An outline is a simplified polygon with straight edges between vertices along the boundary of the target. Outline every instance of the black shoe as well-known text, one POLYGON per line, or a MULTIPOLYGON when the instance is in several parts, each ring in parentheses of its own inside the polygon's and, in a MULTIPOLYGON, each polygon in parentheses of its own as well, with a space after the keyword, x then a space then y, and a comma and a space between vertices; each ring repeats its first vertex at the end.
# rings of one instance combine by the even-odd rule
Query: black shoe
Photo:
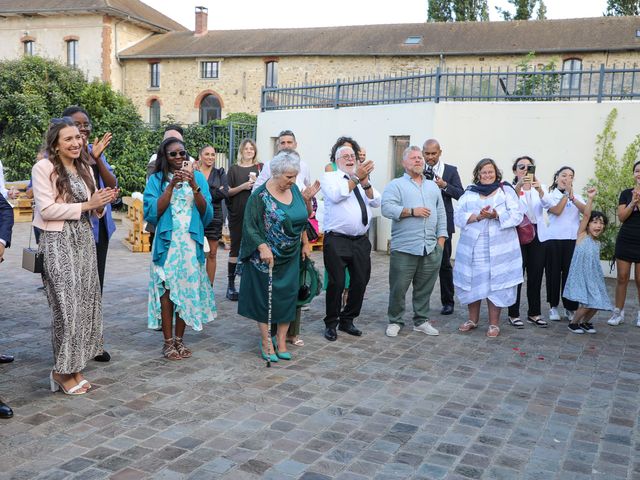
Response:
POLYGON ((324 337, 329 341, 336 341, 337 339, 337 334, 336 329, 331 327, 327 327, 324 333, 324 337))
POLYGON ((454 306, 452 305, 444 305, 441 310, 441 314, 444 315, 450 315, 454 313, 454 306))
POLYGON ((238 301, 238 294, 237 290, 233 287, 229 287, 227 290, 226 294, 226 298, 232 301, 238 301))
POLYGON ((13 412, 11 408, 6 404, 0 400, 0 418, 3 419, 8 419, 13 417, 13 412))
POLYGON ((571 322, 568 326, 568 329, 573 333, 580 334, 584 334, 585 332, 582 327, 578 324, 571 324, 571 322))
POLYGON ((95 361, 102 362, 108 362, 111 360, 111 356, 110 355, 107 351, 104 351, 100 354, 95 356, 94 359, 95 361))
POLYGON ((585 322, 580 324, 580 328, 587 333, 591 334, 595 334, 596 332, 595 328, 594 328, 593 324, 592 324, 588 322, 585 322))
POLYGON ((342 326, 344 325, 339 325, 338 329, 348 334, 355 336, 360 336, 362 335, 362 331, 356 328, 353 324, 348 324, 350 325, 342 326))
POLYGON ((10 355, 0 355, 0 363, 9 363, 14 361, 14 357, 10 355))

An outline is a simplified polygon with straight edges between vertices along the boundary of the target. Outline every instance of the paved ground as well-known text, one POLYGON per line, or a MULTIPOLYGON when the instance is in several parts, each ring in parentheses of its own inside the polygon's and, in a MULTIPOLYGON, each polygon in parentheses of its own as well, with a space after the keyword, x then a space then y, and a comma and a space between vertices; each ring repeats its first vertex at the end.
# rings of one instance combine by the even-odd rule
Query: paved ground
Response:
MULTIPOLYGON (((484 336, 486 325, 467 335, 455 331, 465 315, 461 308, 448 319, 434 315, 440 337, 428 337, 405 328, 396 339, 384 337, 388 256, 375 254, 373 276, 358 326, 366 332, 360 339, 342 335, 332 344, 322 338, 323 296, 316 299, 304 317, 303 336, 307 346, 295 351, 293 362, 280 362, 268 371, 258 357, 256 325, 235 315, 235 305, 223 299, 223 274, 216 284, 219 318, 201 334, 189 333, 185 339, 195 352, 193 359, 170 363, 161 358, 161 334, 145 329, 148 254, 131 254, 120 244, 121 230, 111 244, 104 299, 106 343, 114 359, 108 364, 91 363, 86 373, 96 389, 77 399, 49 392, 47 377, 51 365, 50 316, 38 277, 20 269, 21 248, 27 243, 28 225, 19 223, 8 259, 0 268, 0 351, 16 355, 14 364, 0 366, 0 391, 16 412, 14 419, 0 422, 0 479, 136 479, 147 478, 170 479, 390 479, 640 479, 640 435, 637 430, 640 382, 640 329, 629 321, 618 328, 606 326, 604 314, 596 317, 597 335, 570 334, 563 321, 545 330, 528 326, 522 331, 503 325, 503 335, 492 341, 484 336)), ((221 251, 219 273, 225 271, 225 253, 221 251)), ((639 308, 633 294, 628 312, 639 308)))

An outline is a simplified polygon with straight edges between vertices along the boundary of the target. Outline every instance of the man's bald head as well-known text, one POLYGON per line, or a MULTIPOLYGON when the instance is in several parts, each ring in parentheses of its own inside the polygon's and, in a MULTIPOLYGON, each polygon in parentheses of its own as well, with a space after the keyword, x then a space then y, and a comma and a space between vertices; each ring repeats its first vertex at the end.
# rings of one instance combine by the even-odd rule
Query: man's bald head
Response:
POLYGON ((429 139, 424 142, 422 152, 426 163, 431 166, 435 166, 438 162, 440 158, 442 151, 439 142, 435 139, 429 139))

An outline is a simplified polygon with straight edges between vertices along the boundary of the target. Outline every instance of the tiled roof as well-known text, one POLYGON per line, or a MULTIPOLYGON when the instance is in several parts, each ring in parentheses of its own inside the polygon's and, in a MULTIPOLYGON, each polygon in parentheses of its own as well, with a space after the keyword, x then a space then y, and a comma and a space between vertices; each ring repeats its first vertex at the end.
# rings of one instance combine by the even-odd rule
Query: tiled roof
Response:
POLYGON ((146 58, 215 56, 224 57, 281 55, 285 56, 306 55, 338 56, 345 55, 367 56, 440 55, 525 54, 531 51, 539 53, 640 50, 640 17, 599 17, 574 19, 534 21, 466 22, 398 24, 316 28, 209 31, 206 35, 197 36, 190 32, 173 32, 151 37, 121 53, 121 58, 146 58), (405 44, 407 37, 419 37, 419 43, 412 45, 405 44))
POLYGON ((97 12, 121 18, 127 18, 133 21, 144 24, 152 30, 157 32, 180 31, 186 31, 185 27, 142 2, 138 0, 0 0, 0 16, 21 15, 31 15, 70 14, 84 12, 97 12))

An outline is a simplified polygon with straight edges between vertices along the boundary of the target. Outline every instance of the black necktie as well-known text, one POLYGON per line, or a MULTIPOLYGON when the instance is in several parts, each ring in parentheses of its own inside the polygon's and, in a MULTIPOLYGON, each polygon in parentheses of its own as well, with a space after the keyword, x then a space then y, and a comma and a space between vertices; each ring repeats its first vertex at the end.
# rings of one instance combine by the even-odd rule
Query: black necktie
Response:
MULTIPOLYGON (((356 184, 353 192, 359 204, 361 211, 361 218, 363 226, 367 226, 368 222, 368 215, 365 203, 363 199, 357 184, 356 184)), ((351 179, 346 175, 343 177, 348 180, 351 179)))

